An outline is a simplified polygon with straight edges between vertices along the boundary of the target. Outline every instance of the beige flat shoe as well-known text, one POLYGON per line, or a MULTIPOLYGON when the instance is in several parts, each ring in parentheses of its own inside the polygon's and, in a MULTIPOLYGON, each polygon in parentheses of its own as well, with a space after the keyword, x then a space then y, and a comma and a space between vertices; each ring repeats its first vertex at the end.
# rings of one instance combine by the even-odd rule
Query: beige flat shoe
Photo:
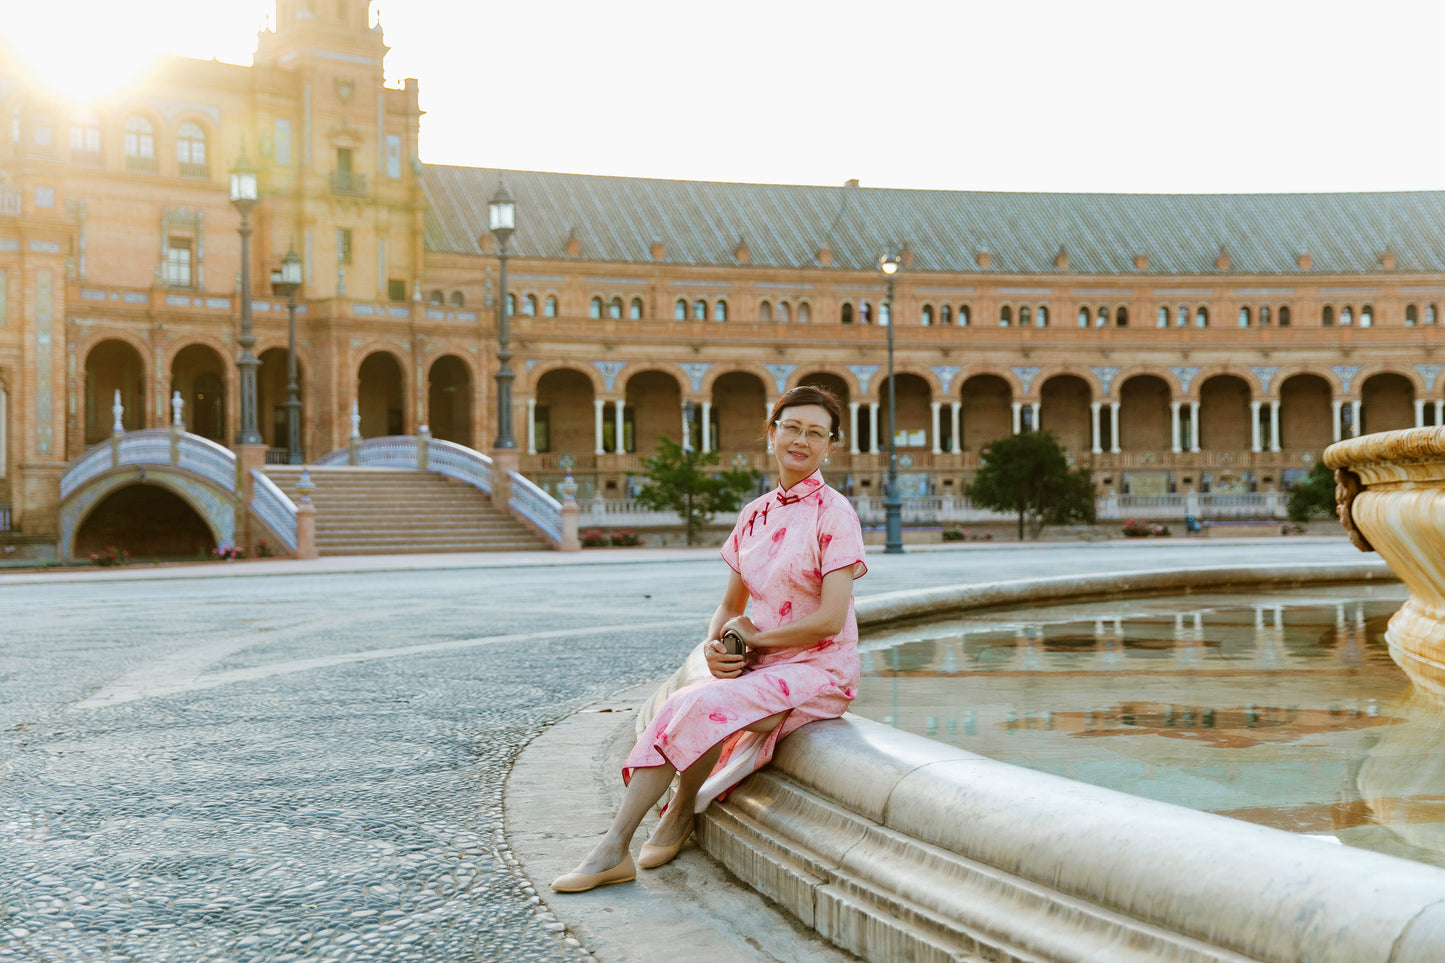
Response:
POLYGON ((601 886, 632 881, 636 879, 636 867, 630 853, 619 864, 607 870, 592 874, 572 873, 564 874, 552 882, 551 886, 554 891, 561 893, 575 893, 588 891, 601 886))
POLYGON ((647 869, 656 868, 665 864, 675 858, 692 833, 695 821, 689 821, 687 829, 674 846, 664 846, 645 843, 641 848, 637 863, 640 868, 647 869))

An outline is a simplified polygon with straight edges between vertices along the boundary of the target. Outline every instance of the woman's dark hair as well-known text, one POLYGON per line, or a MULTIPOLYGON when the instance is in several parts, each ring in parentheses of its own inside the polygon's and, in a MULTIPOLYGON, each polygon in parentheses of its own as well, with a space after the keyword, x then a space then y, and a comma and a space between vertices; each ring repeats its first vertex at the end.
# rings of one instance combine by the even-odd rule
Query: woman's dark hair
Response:
POLYGON ((778 420, 783 410, 794 406, 817 405, 827 409, 831 419, 830 438, 835 441, 841 438, 840 426, 842 406, 837 396, 827 389, 820 386, 810 385, 801 385, 787 391, 776 402, 768 418, 766 428, 778 420))

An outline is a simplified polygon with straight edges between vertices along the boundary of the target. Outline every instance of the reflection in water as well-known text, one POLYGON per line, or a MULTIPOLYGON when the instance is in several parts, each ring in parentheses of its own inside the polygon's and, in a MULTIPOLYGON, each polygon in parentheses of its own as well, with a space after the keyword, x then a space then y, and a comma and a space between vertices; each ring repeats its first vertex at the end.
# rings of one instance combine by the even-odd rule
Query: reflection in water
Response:
POLYGON ((1402 585, 1369 585, 1240 596, 1191 595, 1178 599, 1141 599, 970 615, 870 633, 863 655, 865 681, 853 711, 994 758, 1135 794, 1299 832, 1331 833, 1346 843, 1445 865, 1445 698, 1414 686, 1391 659, 1383 637, 1389 617, 1408 595, 1402 585))

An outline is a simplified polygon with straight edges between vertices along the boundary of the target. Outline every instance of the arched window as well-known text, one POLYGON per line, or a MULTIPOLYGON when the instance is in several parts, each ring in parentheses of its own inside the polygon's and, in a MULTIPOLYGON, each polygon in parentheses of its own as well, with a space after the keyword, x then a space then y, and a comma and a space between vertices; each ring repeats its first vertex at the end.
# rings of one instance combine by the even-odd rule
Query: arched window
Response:
MULTIPOLYGON (((796 319, 799 324, 808 324, 811 320, 811 312, 810 305, 806 302, 800 302, 796 310, 796 319)), ((782 306, 786 309, 787 305, 785 301, 782 306)))
POLYGON ((871 302, 865 301, 860 305, 859 312, 859 322, 863 324, 872 324, 874 319, 871 302))
POLYGON ((950 325, 953 321, 952 306, 944 303, 940 308, 940 323, 943 325, 950 325))
POLYGON ((920 323, 924 326, 932 326, 934 322, 934 307, 930 304, 924 304, 921 310, 920 317, 920 323))
POLYGON ((674 320, 681 321, 687 320, 688 316, 688 304, 686 300, 682 299, 678 299, 675 303, 674 310, 674 320))
POLYGON ((1436 304, 1431 304, 1426 307, 1424 323, 1428 325, 1433 325, 1437 323, 1438 314, 1436 304))
POLYGON ((94 113, 82 112, 73 117, 71 128, 71 155, 73 163, 102 164, 100 121, 94 113))
POLYGON ((451 305, 459 308, 464 306, 465 300, 463 293, 458 290, 451 293, 451 305))
POLYGON ((1359 320, 1359 326, 1364 327, 1371 327, 1373 322, 1373 310, 1371 305, 1364 305, 1361 310, 1359 320))
POLYGON ((508 293, 506 301, 507 301, 506 312, 508 317, 516 317, 517 298, 515 293, 508 293))
POLYGON ((604 306, 602 298, 598 296, 594 296, 589 303, 589 318, 594 319, 600 319, 603 315, 604 306))
POLYGON ((1201 305, 1197 310, 1195 316, 1195 326, 1198 328, 1204 328, 1208 327, 1209 319, 1209 315, 1207 307, 1201 305))
POLYGON ((428 298, 429 304, 439 306, 443 305, 445 302, 445 297, 443 292, 440 289, 431 291, 428 298))
POLYGON ((181 124, 177 131, 177 157, 179 165, 179 173, 183 176, 209 177, 205 132, 197 123, 187 121, 181 124))
POLYGON ((707 321, 707 301, 699 299, 694 302, 692 308, 692 319, 699 321, 707 321))
POLYGON ((957 324, 960 326, 968 326, 971 322, 971 312, 968 305, 964 304, 959 306, 957 317, 957 324))
POLYGON ((543 306, 543 316, 549 318, 556 317, 558 313, 558 299, 554 296, 548 295, 544 301, 543 306))
POLYGON ((1109 312, 1106 306, 1100 306, 1097 311, 1096 320, 1096 327, 1102 328, 1107 326, 1109 322, 1109 312))
POLYGON ((1190 311, 1188 306, 1180 304, 1175 313, 1175 325, 1178 327, 1187 327, 1190 322, 1190 311))
POLYGON ((1327 305, 1322 308, 1322 326, 1334 326, 1335 322, 1335 314, 1332 306, 1327 305))
POLYGON ((623 300, 619 297, 614 297, 607 303, 607 317, 613 319, 621 319, 623 315, 623 300))
POLYGON ((999 323, 1000 327, 1007 327, 1011 325, 1013 318, 1011 306, 1005 305, 1000 308, 999 323))
POLYGON ((630 303, 629 310, 629 319, 634 320, 639 320, 643 319, 644 305, 641 298, 633 298, 630 303))
POLYGON ((1271 312, 1269 306, 1265 305, 1260 307, 1259 312, 1259 324, 1262 326, 1268 326, 1271 322, 1271 312))
POLYGON ((1418 311, 1416 305, 1412 304, 1406 306, 1404 317, 1404 322, 1406 326, 1412 327, 1418 325, 1418 311))
POLYGON ((1024 327, 1031 326, 1032 320, 1031 309, 1027 306, 1021 306, 1019 309, 1019 326, 1024 327))
POLYGON ((726 300, 720 299, 713 304, 713 320, 716 322, 726 322, 728 319, 728 306, 726 300))
POLYGON ((1091 318, 1091 313, 1089 307, 1080 307, 1077 318, 1078 327, 1082 328, 1086 328, 1090 326, 1091 318))
POLYGON ((851 303, 846 302, 842 304, 840 312, 840 320, 842 324, 850 324, 854 323, 854 309, 851 303))
POLYGON ((1156 327, 1161 328, 1165 328, 1169 326, 1169 308, 1165 306, 1161 306, 1158 310, 1156 322, 1156 327))
POLYGON ((533 294, 529 294, 523 297, 521 314, 526 317, 534 317, 537 315, 538 303, 537 297, 533 294))
POLYGON ((780 301, 778 305, 777 318, 780 323, 789 323, 792 319, 792 310, 789 301, 780 301))
POLYGON ((891 315, 892 305, 890 301, 886 301, 880 303, 878 316, 880 325, 891 325, 891 315))
POLYGON ((1342 326, 1349 326, 1353 324, 1353 309, 1349 306, 1345 306, 1341 311, 1339 318, 1339 324, 1342 326))
POLYGON ((124 128, 124 150, 128 170, 154 172, 158 169, 155 154, 154 127, 148 119, 139 115, 133 115, 127 119, 124 128))
POLYGON ((1120 327, 1124 327, 1128 326, 1128 310, 1123 306, 1119 306, 1116 311, 1116 326, 1120 327))
POLYGON ((772 323, 773 319, 773 310, 771 302, 764 300, 759 304, 759 322, 765 324, 772 323))
POLYGON ((1238 327, 1243 328, 1252 326, 1252 313, 1250 307, 1244 306, 1239 309, 1238 318, 1238 327))
POLYGON ((1291 322, 1291 312, 1289 306, 1280 306, 1278 314, 1278 324, 1281 326, 1290 326, 1291 322))

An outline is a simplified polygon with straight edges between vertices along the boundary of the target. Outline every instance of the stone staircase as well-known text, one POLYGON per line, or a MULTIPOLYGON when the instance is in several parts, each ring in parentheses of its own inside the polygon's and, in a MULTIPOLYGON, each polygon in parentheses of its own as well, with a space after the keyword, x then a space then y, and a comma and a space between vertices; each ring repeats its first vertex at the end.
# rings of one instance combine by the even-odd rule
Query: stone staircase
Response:
MULTIPOLYGON (((321 556, 547 550, 551 544, 507 512, 494 509, 490 496, 467 484, 430 471, 360 467, 312 467, 308 470, 316 487, 310 494, 316 509, 316 546, 321 556)), ((300 467, 266 465, 265 474, 295 502, 299 502, 300 467)))

